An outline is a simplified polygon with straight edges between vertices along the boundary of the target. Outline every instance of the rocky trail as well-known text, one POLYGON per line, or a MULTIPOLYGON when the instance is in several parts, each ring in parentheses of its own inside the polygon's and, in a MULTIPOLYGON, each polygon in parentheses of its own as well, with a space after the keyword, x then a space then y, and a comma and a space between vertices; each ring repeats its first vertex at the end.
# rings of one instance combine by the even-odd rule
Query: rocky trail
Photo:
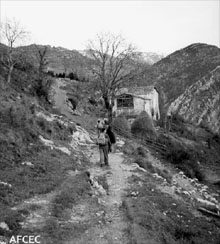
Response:
POLYGON ((111 153, 109 157, 110 164, 110 168, 101 168, 98 163, 99 157, 96 150, 91 159, 93 166, 89 171, 90 171, 91 176, 90 176, 94 190, 98 196, 98 202, 101 208, 101 211, 96 212, 96 216, 100 217, 99 224, 87 230, 85 234, 78 239, 67 243, 77 243, 82 244, 86 243, 90 244, 94 243, 101 244, 125 244, 129 242, 128 238, 126 235, 125 231, 128 227, 127 222, 124 218, 122 210, 122 206, 123 196, 125 194, 125 190, 128 186, 128 177, 135 173, 132 172, 133 168, 132 166, 125 163, 122 155, 115 153, 111 153), (106 191, 102 186, 98 184, 96 179, 100 176, 106 177, 108 188, 106 191))
POLYGON ((70 113, 66 104, 66 98, 67 100, 66 91, 62 89, 63 85, 64 85, 61 79, 56 79, 55 86, 54 84, 53 90, 51 96, 52 94, 52 99, 54 103, 54 107, 58 109, 59 109, 60 113, 63 114, 67 115, 69 118, 70 114, 70 113))

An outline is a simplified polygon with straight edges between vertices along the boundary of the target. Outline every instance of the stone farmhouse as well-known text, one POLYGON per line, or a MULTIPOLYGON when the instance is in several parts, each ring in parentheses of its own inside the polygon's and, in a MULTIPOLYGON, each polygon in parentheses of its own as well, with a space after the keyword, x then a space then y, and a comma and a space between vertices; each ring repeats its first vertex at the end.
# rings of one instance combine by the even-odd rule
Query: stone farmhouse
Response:
POLYGON ((153 120, 157 120, 160 118, 159 103, 159 94, 157 90, 154 86, 146 86, 144 87, 135 87, 123 88, 119 89, 117 93, 116 92, 116 97, 114 101, 113 113, 116 117, 121 113, 125 114, 127 118, 132 119, 138 116, 142 111, 146 111, 150 116, 153 120))

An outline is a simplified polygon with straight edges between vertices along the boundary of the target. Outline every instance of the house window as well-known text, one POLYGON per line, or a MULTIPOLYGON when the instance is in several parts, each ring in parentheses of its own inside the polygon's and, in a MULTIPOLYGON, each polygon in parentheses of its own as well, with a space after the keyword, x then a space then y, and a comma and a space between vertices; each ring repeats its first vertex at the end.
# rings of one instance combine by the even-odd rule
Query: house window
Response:
POLYGON ((133 100, 133 96, 128 94, 124 94, 120 96, 117 99, 117 107, 120 108, 133 108, 134 106, 133 100))

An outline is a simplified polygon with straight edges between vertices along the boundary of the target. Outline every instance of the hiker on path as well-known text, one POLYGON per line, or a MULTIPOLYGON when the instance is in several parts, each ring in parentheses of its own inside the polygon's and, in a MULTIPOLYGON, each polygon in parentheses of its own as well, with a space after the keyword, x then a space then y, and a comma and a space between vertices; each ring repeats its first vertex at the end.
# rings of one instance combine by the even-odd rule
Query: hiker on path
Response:
POLYGON ((109 166, 109 162, 108 157, 110 141, 109 137, 106 132, 105 128, 101 128, 100 130, 99 128, 99 134, 97 140, 97 144, 99 145, 100 161, 100 165, 101 167, 105 165, 105 166, 109 166))
POLYGON ((102 119, 98 119, 96 127, 97 129, 97 145, 99 145, 100 161, 100 166, 107 165, 109 165, 108 157, 109 149, 111 146, 111 142, 109 137, 107 133, 106 132, 106 128, 105 121, 102 119))
POLYGON ((113 146, 114 143, 115 145, 116 141, 115 134, 113 133, 111 125, 109 123, 108 119, 105 118, 104 121, 105 123, 106 133, 109 137, 110 141, 109 142, 109 152, 113 152, 114 151, 113 146))

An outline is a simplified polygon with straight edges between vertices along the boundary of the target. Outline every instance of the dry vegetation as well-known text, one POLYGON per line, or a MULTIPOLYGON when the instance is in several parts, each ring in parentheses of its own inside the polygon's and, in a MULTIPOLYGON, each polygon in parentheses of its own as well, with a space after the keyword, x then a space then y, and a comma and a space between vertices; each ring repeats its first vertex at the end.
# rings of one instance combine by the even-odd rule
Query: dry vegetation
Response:
POLYGON ((190 209, 184 204, 157 190, 155 184, 153 177, 149 174, 145 179, 132 178, 133 186, 130 190, 130 192, 138 192, 138 198, 130 197, 129 192, 124 201, 124 205, 126 215, 130 223, 129 229, 127 230, 130 235, 130 243, 145 244, 147 239, 149 243, 159 243, 163 244, 167 243, 172 244, 187 244, 192 243, 196 244, 211 243, 219 244, 219 232, 214 223, 208 222, 204 217, 195 218, 190 209), (141 187, 134 183, 140 181, 144 184, 141 187))
POLYGON ((113 120, 113 124, 112 124, 115 131, 117 131, 125 135, 129 136, 130 134, 130 128, 129 124, 127 120, 123 114, 120 115, 113 120))
MULTIPOLYGON (((208 243, 219 244, 220 233, 218 228, 220 223, 216 218, 209 222, 204 216, 194 216, 195 212, 191 203, 187 203, 174 198, 167 194, 161 192, 158 188, 158 181, 152 174, 156 174, 165 179, 168 184, 172 184, 172 178, 175 171, 167 161, 167 165, 165 167, 156 167, 149 157, 149 150, 137 143, 128 140, 123 149, 130 161, 138 164, 138 165, 146 170, 144 177, 133 176, 130 180, 130 188, 127 193, 123 203, 123 209, 130 224, 127 230, 130 239, 130 243, 137 243, 139 244, 148 242, 153 244, 159 243, 163 244, 167 243, 172 244, 184 244, 188 243, 199 244, 208 243)), ((182 151, 176 151, 174 147, 170 154, 172 157, 179 156, 182 166, 186 164, 184 160, 186 157, 182 155, 188 152, 182 151)), ((186 165, 187 170, 192 168, 192 166, 186 165)))
MULTIPOLYGON (((0 100, 1 105, 0 110, 0 192, 0 223, 6 223, 10 230, 0 228, 0 235, 8 237, 14 234, 21 234, 26 231, 21 228, 21 223, 34 209, 29 208, 19 209, 13 209, 12 207, 19 206, 25 199, 29 199, 35 196, 50 193, 57 190, 66 179, 67 171, 84 170, 87 162, 84 157, 79 165, 75 156, 70 157, 66 154, 55 149, 53 150, 43 145, 39 138, 40 134, 45 139, 52 140, 56 143, 60 143, 65 146, 70 142, 71 136, 75 128, 73 125, 67 127, 57 121, 49 122, 43 118, 37 116, 38 111, 42 111, 46 114, 50 112, 55 112, 49 103, 49 99, 50 86, 47 80, 54 80, 46 74, 40 87, 36 70, 30 65, 17 65, 12 74, 11 84, 5 83, 6 74, 5 70, 1 68, 0 83, 1 81, 0 100)), ((79 187, 72 188, 72 192, 65 192, 65 189, 71 190, 71 187, 64 187, 54 201, 54 209, 57 207, 56 202, 61 202, 64 206, 56 213, 58 214, 65 210, 73 200, 81 198, 86 186, 79 181, 79 187), (60 199, 64 196, 64 202, 60 199), (67 194, 69 198, 66 198, 67 194)), ((78 178, 73 182, 70 184, 75 184, 78 178)))
POLYGON ((131 126, 131 132, 136 136, 141 139, 150 139, 155 140, 157 137, 157 133, 154 126, 153 122, 149 115, 148 116, 147 112, 143 111, 144 112, 141 112, 139 116, 135 119, 131 126))

